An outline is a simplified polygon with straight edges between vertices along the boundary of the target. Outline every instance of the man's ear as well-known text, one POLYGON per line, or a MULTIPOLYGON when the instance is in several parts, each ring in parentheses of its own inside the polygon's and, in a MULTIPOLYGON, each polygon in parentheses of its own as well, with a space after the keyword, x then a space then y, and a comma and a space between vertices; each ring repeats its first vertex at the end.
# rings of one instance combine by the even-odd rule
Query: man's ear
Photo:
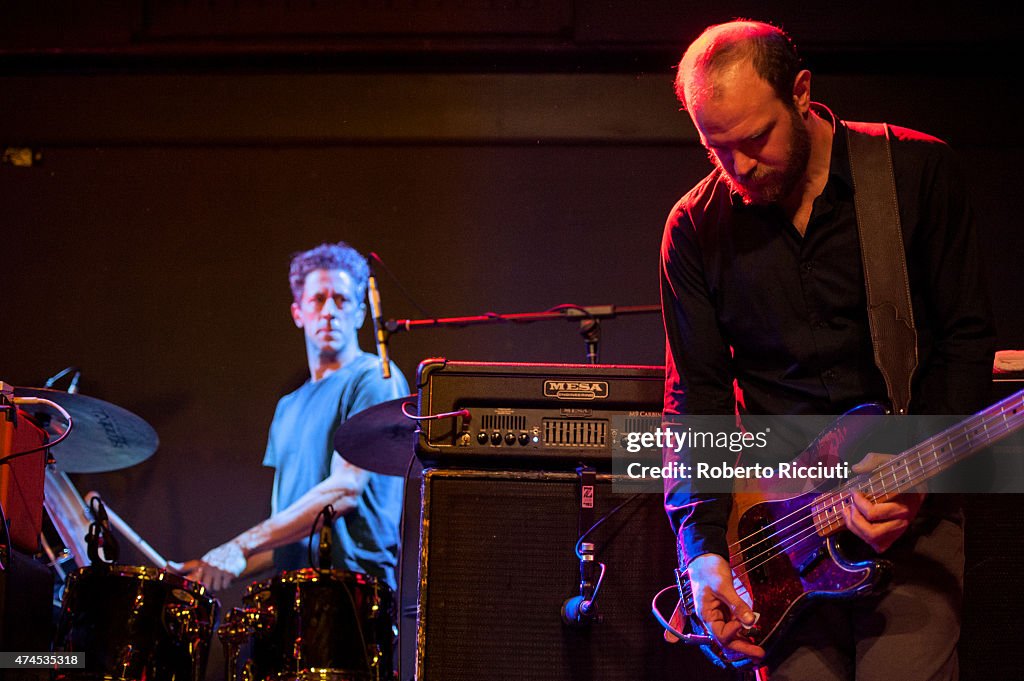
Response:
POLYGON ((297 303, 292 303, 290 307, 291 315, 294 323, 297 328, 302 328, 303 326, 300 307, 297 303))
POLYGON ((793 103, 795 107, 800 114, 804 114, 809 110, 811 102, 811 72, 806 69, 799 71, 794 80, 793 89, 793 103))
POLYGON ((363 325, 366 319, 367 304, 361 302, 359 314, 359 318, 356 324, 355 328, 360 329, 363 325))

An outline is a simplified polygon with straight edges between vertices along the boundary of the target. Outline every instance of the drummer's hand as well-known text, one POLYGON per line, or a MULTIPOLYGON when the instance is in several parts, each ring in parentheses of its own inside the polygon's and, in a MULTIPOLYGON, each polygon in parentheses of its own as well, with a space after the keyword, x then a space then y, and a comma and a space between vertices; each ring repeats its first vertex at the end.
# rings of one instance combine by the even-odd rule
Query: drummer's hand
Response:
POLYGON ((188 561, 183 565, 182 572, 187 578, 201 582, 213 590, 217 591, 228 587, 246 568, 247 560, 241 548, 235 542, 228 542, 209 551, 201 559, 188 561))

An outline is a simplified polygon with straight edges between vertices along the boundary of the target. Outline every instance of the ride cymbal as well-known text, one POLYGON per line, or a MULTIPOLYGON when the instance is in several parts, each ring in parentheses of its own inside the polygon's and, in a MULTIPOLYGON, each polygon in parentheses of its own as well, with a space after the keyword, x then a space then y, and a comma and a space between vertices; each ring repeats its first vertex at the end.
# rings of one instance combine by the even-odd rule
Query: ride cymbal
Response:
MULTIPOLYGON (((70 473, 92 473, 113 471, 129 467, 148 459, 157 449, 159 440, 155 430, 143 419, 125 409, 99 399, 79 394, 43 388, 15 388, 15 397, 33 397, 46 399, 58 404, 70 414, 73 420, 73 428, 66 440, 51 448, 58 470, 70 473)), ((47 405, 33 404, 21 406, 22 410, 31 415, 49 434, 51 441, 63 433, 66 425, 59 412, 47 405)))

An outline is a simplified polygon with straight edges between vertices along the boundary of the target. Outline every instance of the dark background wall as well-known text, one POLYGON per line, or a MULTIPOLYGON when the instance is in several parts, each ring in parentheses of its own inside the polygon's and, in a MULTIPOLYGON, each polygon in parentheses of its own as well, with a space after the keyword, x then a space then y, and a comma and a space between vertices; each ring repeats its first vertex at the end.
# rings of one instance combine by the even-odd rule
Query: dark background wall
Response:
MULTIPOLYGON (((914 12, 882 3, 806 8, 792 1, 770 12, 752 3, 609 3, 592 1, 317 3, 121 2, 18 4, 0 29, 0 206, 0 282, 0 380, 33 387, 70 363, 82 368, 81 391, 137 412, 158 430, 162 446, 150 460, 120 472, 74 477, 81 490, 96 489, 159 550, 176 559, 193 557, 266 516, 272 474, 259 465, 275 400, 307 375, 301 338, 288 317, 287 261, 292 252, 338 238, 381 256, 399 281, 381 276, 386 317, 422 317, 398 283, 433 316, 544 310, 559 303, 636 305, 657 303, 657 253, 664 216, 675 200, 708 170, 706 156, 672 94, 673 63, 706 23, 749 14, 779 21, 793 33, 816 77, 813 92, 842 118, 889 121, 940 135, 960 152, 976 211, 1002 348, 1024 345, 1019 260, 1024 248, 1014 207, 1023 142, 1006 95, 1017 90, 1019 58, 1000 46, 1012 29, 995 7, 914 12), (11 161, 25 148, 34 160, 26 167, 11 161)), ((583 345, 571 322, 403 333, 392 339, 392 354, 409 379, 425 356, 501 361, 582 361, 583 345)), ((657 316, 613 319, 604 325, 603 361, 660 365, 665 350, 657 316)), ((224 598, 237 605, 238 588, 224 598)))

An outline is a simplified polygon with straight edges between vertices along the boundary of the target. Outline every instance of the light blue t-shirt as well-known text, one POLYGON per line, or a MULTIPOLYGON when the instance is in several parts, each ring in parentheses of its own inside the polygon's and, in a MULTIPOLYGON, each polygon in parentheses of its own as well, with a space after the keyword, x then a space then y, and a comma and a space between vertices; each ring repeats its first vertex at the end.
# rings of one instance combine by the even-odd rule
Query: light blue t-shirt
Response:
MULTIPOLYGON (((377 355, 363 352, 353 361, 319 381, 309 381, 279 400, 271 426, 264 464, 275 469, 272 513, 285 508, 329 476, 334 433, 349 417, 368 407, 409 394, 408 384, 398 368, 393 365, 391 379, 383 379, 377 355)), ((403 499, 403 478, 371 473, 357 507, 335 519, 334 527, 333 562, 335 568, 368 574, 383 579, 394 589, 399 543, 399 525, 403 499)), ((293 570, 309 566, 309 549, 307 539, 275 550, 274 560, 277 570, 293 570)), ((317 553, 315 544, 312 552, 315 560, 317 553)), ((410 457, 413 444, 410 437, 410 457)))

